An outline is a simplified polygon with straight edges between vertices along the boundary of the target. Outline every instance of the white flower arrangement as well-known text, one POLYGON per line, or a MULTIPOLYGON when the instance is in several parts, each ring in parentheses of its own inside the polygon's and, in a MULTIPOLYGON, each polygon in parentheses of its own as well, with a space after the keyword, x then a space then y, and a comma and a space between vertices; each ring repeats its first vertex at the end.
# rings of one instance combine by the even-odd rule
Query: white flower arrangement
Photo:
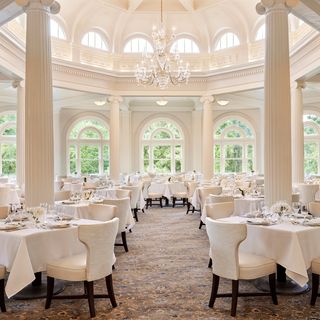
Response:
POLYGON ((36 223, 40 223, 41 217, 43 217, 45 212, 45 209, 41 207, 31 207, 33 208, 28 208, 27 211, 31 216, 35 222, 36 223))
POLYGON ((290 206, 287 202, 283 201, 279 201, 272 205, 270 209, 272 213, 276 213, 280 216, 286 213, 288 213, 292 211, 290 206))

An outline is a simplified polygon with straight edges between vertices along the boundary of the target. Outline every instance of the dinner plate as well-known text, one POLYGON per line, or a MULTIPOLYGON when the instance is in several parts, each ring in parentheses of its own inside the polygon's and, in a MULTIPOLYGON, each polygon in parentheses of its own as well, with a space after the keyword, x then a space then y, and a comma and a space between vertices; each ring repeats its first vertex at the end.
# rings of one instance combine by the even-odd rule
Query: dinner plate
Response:
POLYGON ((62 201, 62 204, 76 204, 76 202, 72 200, 66 200, 62 201))
POLYGON ((308 226, 315 226, 319 227, 320 225, 320 221, 316 221, 308 220, 310 221, 305 221, 304 220, 303 225, 308 226))
POLYGON ((65 215, 63 216, 55 217, 54 219, 57 221, 70 221, 74 218, 71 216, 65 215))
POLYGON ((247 222, 248 224, 253 225, 258 225, 267 226, 275 224, 270 221, 263 219, 259 219, 259 218, 257 219, 248 219, 247 222))
POLYGON ((70 227, 70 223, 64 222, 58 222, 56 223, 49 223, 46 225, 48 228, 55 229, 65 228, 70 227))
POLYGON ((0 230, 3 231, 16 230, 20 228, 22 226, 19 224, 8 223, 6 224, 0 224, 0 230))

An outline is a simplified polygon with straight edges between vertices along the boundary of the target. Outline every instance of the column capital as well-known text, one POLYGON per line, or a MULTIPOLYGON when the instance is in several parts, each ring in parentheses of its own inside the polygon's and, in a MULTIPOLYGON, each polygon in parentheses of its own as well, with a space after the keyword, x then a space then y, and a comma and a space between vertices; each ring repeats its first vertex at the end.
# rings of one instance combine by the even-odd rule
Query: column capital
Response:
POLYGON ((263 15, 272 10, 283 9, 291 10, 291 8, 295 7, 299 2, 299 0, 261 0, 256 6, 256 12, 261 15, 263 15))
POLYGON ((113 104, 117 104, 115 103, 120 104, 123 100, 124 99, 120 96, 110 96, 109 98, 108 96, 108 101, 113 104))
POLYGON ((214 102, 215 99, 214 98, 212 95, 204 95, 206 96, 202 96, 200 99, 200 102, 204 104, 206 104, 214 102))
POLYGON ((297 80, 295 81, 296 83, 296 89, 305 89, 306 85, 305 81, 303 80, 297 80))
POLYGON ((47 8, 49 9, 51 14, 55 14, 59 13, 60 9, 60 5, 57 1, 53 0, 15 0, 16 4, 24 8, 25 10, 29 8, 36 9, 36 8, 40 9, 47 8))
POLYGON ((25 80, 13 80, 12 83, 12 87, 15 88, 15 89, 21 87, 19 88, 24 88, 25 86, 25 80))

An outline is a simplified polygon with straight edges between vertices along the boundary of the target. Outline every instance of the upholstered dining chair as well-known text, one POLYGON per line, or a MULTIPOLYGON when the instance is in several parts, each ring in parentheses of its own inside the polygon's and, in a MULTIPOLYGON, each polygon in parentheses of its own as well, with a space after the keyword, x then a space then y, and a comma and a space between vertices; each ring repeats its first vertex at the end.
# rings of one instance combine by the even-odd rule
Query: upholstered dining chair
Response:
POLYGON ((315 201, 315 198, 316 194, 319 190, 319 185, 317 184, 297 184, 297 188, 299 192, 300 196, 300 202, 305 206, 306 206, 309 211, 309 203, 315 201))
POLYGON ((90 215, 90 219, 102 221, 107 221, 112 220, 115 216, 116 218, 117 208, 117 207, 113 205, 101 204, 90 204, 89 207, 90 215))
POLYGON ((320 258, 317 258, 313 260, 311 264, 312 280, 312 291, 310 304, 313 306, 315 305, 318 295, 319 280, 320 270, 320 258))
POLYGON ((198 184, 198 182, 193 181, 185 183, 187 184, 188 195, 187 206, 187 210, 186 214, 190 213, 188 212, 190 211, 194 212, 195 210, 195 209, 192 204, 192 198, 198 184))
POLYGON ((149 184, 147 187, 146 207, 147 210, 150 205, 150 207, 157 201, 158 201, 161 208, 163 207, 162 203, 163 193, 156 190, 152 190, 157 186, 152 185, 154 184, 149 184))
POLYGON ((60 201, 67 200, 69 199, 71 195, 71 191, 58 191, 54 193, 54 201, 60 201))
POLYGON ((2 206, 4 205, 0 206, 0 219, 4 219, 8 217, 6 216, 8 216, 10 207, 8 206, 2 206))
POLYGON ((229 195, 218 195, 210 194, 208 197, 208 203, 215 203, 228 202, 232 202, 234 201, 234 197, 229 195))
POLYGON ((214 305, 216 298, 221 297, 232 297, 231 310, 231 316, 236 316, 237 302, 238 296, 245 296, 254 295, 258 296, 267 295, 271 295, 274 304, 278 304, 276 292, 276 265, 275 261, 269 258, 253 254, 239 252, 239 244, 246 239, 247 233, 247 228, 246 224, 232 223, 217 221, 207 217, 206 220, 206 228, 210 243, 210 249, 214 257, 212 270, 213 274, 212 288, 209 306, 211 309, 214 305), (239 293, 239 280, 251 280, 264 276, 269 276, 270 293, 239 293), (218 294, 218 290, 220 277, 232 280, 232 294, 218 294))
POLYGON ((127 198, 127 197, 131 198, 131 193, 133 193, 129 190, 121 189, 116 189, 116 196, 118 199, 127 198))
POLYGON ((309 205, 309 212, 310 212, 312 216, 316 217, 320 217, 320 202, 310 202, 309 205))
MULTIPOLYGON (((214 220, 225 218, 226 218, 232 215, 234 211, 234 203, 232 200, 231 202, 227 202, 209 203, 205 205, 207 218, 208 217, 214 220)), ((208 268, 212 268, 212 254, 210 249, 208 268)))
POLYGON ((113 307, 117 306, 116 300, 114 295, 112 279, 112 267, 115 261, 114 252, 114 245, 119 223, 119 219, 115 218, 110 221, 87 225, 79 225, 78 230, 78 234, 79 240, 86 246, 86 253, 67 257, 49 262, 47 264, 47 296, 45 306, 46 309, 50 308, 52 299, 64 299, 69 298, 71 299, 84 298, 88 299, 90 314, 91 317, 95 317, 96 313, 95 314, 94 298, 109 298, 113 307), (83 281, 85 290, 84 295, 61 296, 57 295, 53 297, 54 279, 70 281, 83 281), (94 280, 105 278, 108 295, 94 295, 94 280))
POLYGON ((4 266, 0 265, 0 307, 2 312, 6 312, 5 300, 4 291, 4 282, 6 270, 4 266))
POLYGON ((130 209, 130 199, 128 198, 125 198, 121 199, 107 199, 103 200, 103 204, 105 204, 110 205, 118 207, 117 208, 115 215, 115 216, 119 218, 119 223, 118 234, 120 234, 122 239, 122 244, 114 244, 117 246, 123 246, 126 252, 128 252, 128 247, 126 235, 127 228, 126 228, 128 220, 128 209, 130 214, 131 214, 130 209))
POLYGON ((123 186, 122 188, 123 190, 130 191, 130 203, 131 209, 133 213, 135 219, 138 223, 138 205, 139 195, 141 188, 138 184, 137 186, 123 186))
MULTIPOLYGON (((202 211, 205 205, 207 198, 210 194, 216 195, 220 195, 222 192, 222 187, 220 186, 214 186, 210 187, 205 187, 199 188, 200 207, 201 212, 202 211)), ((200 218, 200 222, 199 229, 201 229, 202 225, 204 225, 203 221, 200 218)))
POLYGON ((173 183, 169 186, 171 190, 172 194, 172 207, 174 208, 176 204, 177 200, 181 200, 183 207, 186 203, 187 205, 188 197, 188 191, 187 187, 184 182, 182 182, 178 181, 180 182, 175 182, 173 183))

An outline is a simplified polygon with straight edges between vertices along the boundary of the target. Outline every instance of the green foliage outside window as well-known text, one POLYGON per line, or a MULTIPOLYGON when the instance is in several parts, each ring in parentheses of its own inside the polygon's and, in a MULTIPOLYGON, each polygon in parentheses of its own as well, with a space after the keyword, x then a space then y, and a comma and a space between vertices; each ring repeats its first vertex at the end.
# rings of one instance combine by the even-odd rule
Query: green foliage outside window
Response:
POLYGON ((4 114, 6 115, 1 115, 0 118, 0 124, 2 124, 6 122, 16 122, 16 114, 4 114))
POLYGON ((109 174, 110 170, 110 149, 108 145, 104 145, 103 148, 103 169, 104 173, 105 173, 109 174))
POLYGON ((99 173, 99 147, 94 145, 82 145, 84 146, 80 146, 80 156, 81 174, 92 174, 99 173))
POLYGON ((76 149, 75 145, 71 145, 69 148, 69 160, 70 172, 71 174, 75 174, 77 172, 76 165, 76 149))
POLYGON ((94 119, 88 119, 84 120, 81 120, 77 123, 75 124, 70 133, 69 138, 72 139, 77 139, 79 134, 81 130, 87 127, 95 127, 98 131, 102 133, 102 138, 105 139, 109 139, 109 131, 103 124, 103 123, 98 120, 94 119))
POLYGON ((11 175, 16 173, 16 145, 14 144, 1 144, 2 167, 2 174, 7 175, 11 175))

